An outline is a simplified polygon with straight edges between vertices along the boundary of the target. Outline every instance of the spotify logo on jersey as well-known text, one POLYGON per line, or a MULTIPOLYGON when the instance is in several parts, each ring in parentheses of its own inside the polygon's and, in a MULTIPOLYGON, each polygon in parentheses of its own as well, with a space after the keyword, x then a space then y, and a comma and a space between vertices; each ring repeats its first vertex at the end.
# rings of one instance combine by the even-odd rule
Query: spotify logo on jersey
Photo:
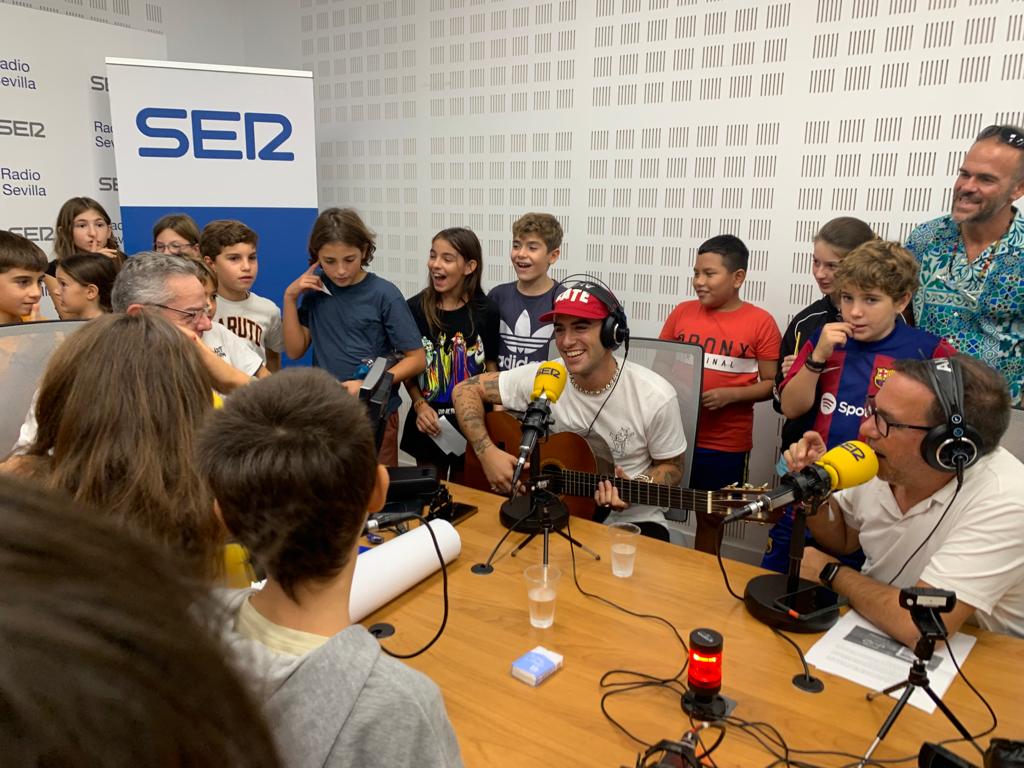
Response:
POLYGON ((834 395, 830 393, 824 393, 821 398, 821 402, 820 407, 821 413, 827 415, 832 413, 836 408, 836 399, 834 395))

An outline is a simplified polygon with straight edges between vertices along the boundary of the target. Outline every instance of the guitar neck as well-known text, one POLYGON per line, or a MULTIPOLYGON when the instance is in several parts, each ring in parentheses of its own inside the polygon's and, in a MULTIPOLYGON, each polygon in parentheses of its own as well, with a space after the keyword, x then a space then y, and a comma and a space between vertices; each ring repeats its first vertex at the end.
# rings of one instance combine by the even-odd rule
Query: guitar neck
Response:
POLYGON ((618 490, 620 497, 628 503, 688 510, 704 511, 711 513, 726 511, 726 506, 719 501, 716 493, 704 490, 684 489, 672 486, 563 469, 556 472, 560 477, 560 492, 570 495, 592 497, 596 490, 598 483, 604 480, 610 481, 618 490))

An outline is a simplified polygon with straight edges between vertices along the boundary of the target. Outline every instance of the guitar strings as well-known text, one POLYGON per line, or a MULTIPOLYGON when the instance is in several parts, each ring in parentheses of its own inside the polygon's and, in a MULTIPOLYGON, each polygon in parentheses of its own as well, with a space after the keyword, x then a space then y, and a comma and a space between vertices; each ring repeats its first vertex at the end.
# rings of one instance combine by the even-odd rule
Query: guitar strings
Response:
POLYGON ((561 477, 561 490, 569 495, 592 496, 597 484, 603 480, 612 481, 619 489, 636 496, 634 503, 671 507, 669 508, 707 510, 714 513, 726 514, 733 508, 720 501, 714 501, 715 497, 714 492, 689 489, 682 489, 639 481, 560 468, 558 472, 561 477))

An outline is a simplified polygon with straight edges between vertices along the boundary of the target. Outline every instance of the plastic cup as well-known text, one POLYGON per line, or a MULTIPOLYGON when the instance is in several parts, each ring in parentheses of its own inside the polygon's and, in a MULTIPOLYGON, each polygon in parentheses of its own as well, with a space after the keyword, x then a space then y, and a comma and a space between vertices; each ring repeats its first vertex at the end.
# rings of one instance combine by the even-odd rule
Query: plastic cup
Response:
POLYGON ((533 627, 540 628, 547 628, 552 626, 554 622, 555 604, 558 583, 561 576, 560 570, 556 566, 531 565, 523 571, 526 583, 529 606, 530 622, 533 627))
POLYGON ((634 567, 640 532, 640 528, 636 525, 631 523, 615 523, 608 526, 611 554, 610 560, 613 576, 625 578, 632 576, 634 567))

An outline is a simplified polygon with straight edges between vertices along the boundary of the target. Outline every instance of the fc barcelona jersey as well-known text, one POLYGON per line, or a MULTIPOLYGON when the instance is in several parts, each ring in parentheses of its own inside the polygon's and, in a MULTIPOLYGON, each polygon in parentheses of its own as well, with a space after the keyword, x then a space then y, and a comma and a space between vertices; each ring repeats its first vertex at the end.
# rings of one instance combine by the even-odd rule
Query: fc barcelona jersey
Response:
MULTIPOLYGON (((901 359, 926 359, 956 355, 956 350, 939 336, 898 322, 892 333, 884 339, 871 342, 859 342, 851 337, 842 348, 837 346, 828 360, 824 371, 818 378, 815 404, 813 410, 815 417, 812 429, 820 434, 830 448, 857 437, 864 417, 867 398, 874 395, 893 372, 892 363, 901 359)), ((820 328, 804 344, 780 389, 784 389, 811 354, 821 334, 820 328)))

